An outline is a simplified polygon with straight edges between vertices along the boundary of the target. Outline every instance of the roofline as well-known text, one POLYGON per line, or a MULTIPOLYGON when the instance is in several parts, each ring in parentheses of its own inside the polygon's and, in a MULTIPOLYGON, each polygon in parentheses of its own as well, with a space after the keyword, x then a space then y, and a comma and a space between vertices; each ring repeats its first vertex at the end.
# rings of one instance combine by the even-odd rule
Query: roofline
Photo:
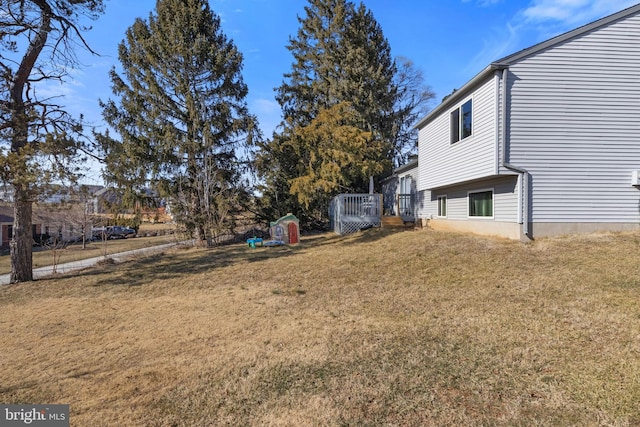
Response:
POLYGON ((484 69, 459 89, 444 99, 441 104, 436 107, 423 118, 418 123, 414 125, 413 129, 419 129, 422 127, 435 116, 439 114, 443 110, 447 109, 461 98, 467 95, 469 89, 481 81, 492 75, 497 70, 501 70, 508 66, 500 63, 492 63, 484 69))
POLYGON ((525 57, 546 49, 550 47, 564 42, 575 37, 589 32, 595 29, 609 24, 629 16, 640 12, 640 3, 620 11, 584 25, 532 46, 507 56, 495 62, 509 65, 525 57))
POLYGON ((397 178, 400 173, 403 173, 418 167, 418 158, 415 158, 404 164, 394 169, 392 174, 381 179, 379 182, 385 182, 397 178))
POLYGON ((597 28, 611 23, 634 14, 640 13, 640 4, 638 4, 597 20, 522 50, 507 56, 492 63, 484 69, 458 90, 448 97, 415 125, 413 129, 418 129, 422 127, 434 117, 457 101, 467 93, 469 89, 483 79, 489 76, 492 72, 503 69, 527 56, 537 53, 550 47, 564 42, 575 37, 589 32, 597 28))
POLYGON ((417 167, 418 165, 418 158, 416 158, 411 160, 403 165, 398 167, 394 169, 394 175, 400 173, 402 173, 409 170, 417 167))

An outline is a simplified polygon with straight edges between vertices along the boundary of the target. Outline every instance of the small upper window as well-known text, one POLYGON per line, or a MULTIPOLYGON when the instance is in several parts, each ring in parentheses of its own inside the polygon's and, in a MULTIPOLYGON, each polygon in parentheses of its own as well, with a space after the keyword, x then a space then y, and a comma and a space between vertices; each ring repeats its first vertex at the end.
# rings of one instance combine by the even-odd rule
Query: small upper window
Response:
POLYGON ((459 107, 451 112, 451 143, 455 143, 472 135, 472 100, 470 99, 459 107))

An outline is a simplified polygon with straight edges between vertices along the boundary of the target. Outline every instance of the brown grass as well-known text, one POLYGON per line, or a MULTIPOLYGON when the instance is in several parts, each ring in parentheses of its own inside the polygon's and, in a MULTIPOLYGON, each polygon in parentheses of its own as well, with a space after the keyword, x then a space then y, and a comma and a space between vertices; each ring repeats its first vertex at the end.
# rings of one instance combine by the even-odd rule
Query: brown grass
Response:
MULTIPOLYGON (((103 241, 97 241, 87 242, 84 249, 81 243, 70 244, 63 249, 52 250, 48 248, 38 247, 34 247, 32 260, 34 268, 49 266, 55 263, 59 264, 118 253, 121 252, 155 246, 177 241, 175 240, 181 237, 174 234, 164 234, 169 230, 174 230, 167 224, 148 224, 150 225, 141 227, 141 233, 149 231, 159 232, 159 235, 151 237, 141 237, 103 241)), ((10 273, 10 257, 8 253, 0 255, 0 274, 6 274, 10 273)))
POLYGON ((312 426, 361 425, 429 426, 640 425, 640 277, 637 265, 640 235, 632 233, 546 239, 527 244, 496 239, 430 231, 390 233, 379 229, 343 238, 329 235, 303 239, 301 246, 250 249, 245 244, 213 249, 180 250, 126 264, 103 265, 78 276, 0 287, 0 401, 7 403, 70 403, 72 426, 196 426, 245 425, 312 426))

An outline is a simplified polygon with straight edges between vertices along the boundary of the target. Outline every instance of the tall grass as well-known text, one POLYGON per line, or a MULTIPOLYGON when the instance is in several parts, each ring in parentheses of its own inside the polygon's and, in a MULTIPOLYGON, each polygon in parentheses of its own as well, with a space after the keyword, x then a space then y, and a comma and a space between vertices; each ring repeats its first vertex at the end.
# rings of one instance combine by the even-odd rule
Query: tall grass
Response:
POLYGON ((180 250, 126 264, 106 265, 72 276, 0 288, 0 401, 8 403, 70 403, 72 426, 334 425, 457 425, 640 425, 640 278, 637 263, 640 235, 632 233, 546 239, 526 244, 504 240, 430 231, 390 233, 376 229, 343 238, 328 234, 304 239, 300 246, 250 249, 245 244, 214 249, 180 250))

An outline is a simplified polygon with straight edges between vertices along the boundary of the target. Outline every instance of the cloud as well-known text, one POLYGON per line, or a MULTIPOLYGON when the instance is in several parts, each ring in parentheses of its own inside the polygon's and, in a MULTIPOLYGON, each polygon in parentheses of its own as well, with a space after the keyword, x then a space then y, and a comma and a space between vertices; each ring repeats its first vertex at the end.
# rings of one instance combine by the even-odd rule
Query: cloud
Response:
MULTIPOLYGON (((468 73, 476 72, 483 68, 491 62, 530 46, 619 11, 636 4, 638 0, 532 0, 527 7, 515 12, 511 19, 504 26, 489 29, 483 40, 483 47, 464 70, 468 73)), ((494 0, 483 0, 489 2, 494 0)))
POLYGON ((483 39, 483 47, 473 58, 465 68, 466 73, 471 73, 476 72, 485 67, 490 63, 515 51, 519 50, 521 42, 520 26, 510 23, 506 23, 504 28, 496 28, 491 31, 488 36, 483 39))
POLYGON ((535 0, 532 5, 522 11, 523 18, 526 22, 539 23, 554 23, 569 26, 573 26, 577 24, 584 24, 611 14, 635 4, 637 0, 617 0, 613 1, 609 0, 535 0))
POLYGON ((255 111, 261 114, 280 114, 280 105, 274 100, 262 98, 258 98, 252 102, 255 111))
POLYGON ((486 7, 503 2, 505 0, 462 0, 463 3, 468 3, 472 1, 476 1, 480 7, 486 7))
POLYGON ((262 130, 265 137, 270 137, 273 132, 280 123, 282 119, 280 106, 274 99, 258 98, 249 102, 250 111, 258 116, 260 127, 262 130))

